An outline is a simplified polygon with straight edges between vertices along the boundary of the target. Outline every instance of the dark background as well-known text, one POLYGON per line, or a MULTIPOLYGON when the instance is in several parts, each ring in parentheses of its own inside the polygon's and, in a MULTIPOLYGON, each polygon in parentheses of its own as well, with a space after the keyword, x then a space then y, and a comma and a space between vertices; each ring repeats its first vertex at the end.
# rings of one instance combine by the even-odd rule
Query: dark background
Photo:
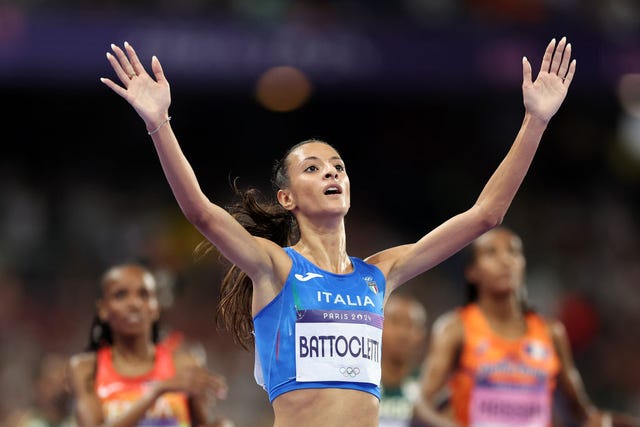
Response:
MULTIPOLYGON (((164 324, 182 330, 205 349, 210 367, 229 376, 231 396, 219 409, 243 425, 269 425, 271 414, 265 394, 252 381, 252 355, 244 353, 214 326, 213 317, 221 268, 213 255, 197 263, 191 253, 201 238, 182 216, 170 192, 143 124, 134 111, 97 79, 114 76, 104 56, 112 43, 132 42, 146 65, 153 54, 159 56, 172 89, 171 123, 207 195, 224 205, 231 200, 230 179, 238 176, 240 186, 258 186, 268 195, 271 164, 289 145, 314 136, 334 144, 345 158, 352 185, 352 208, 347 219, 350 254, 363 257, 388 246, 414 241, 449 217, 470 207, 511 143, 522 121, 521 58, 526 55, 537 70, 547 41, 566 35, 572 43, 579 68, 565 103, 550 124, 531 169, 504 222, 523 237, 528 258, 528 288, 531 301, 543 313, 565 321, 588 392, 598 405, 640 414, 640 376, 636 367, 640 298, 639 228, 640 130, 638 73, 640 69, 639 6, 631 0, 577 2, 462 0, 346 1, 165 1, 124 2, 110 1, 13 2, 0 4, 0 80, 2 136, 0 162, 0 383, 3 397, 0 417, 31 399, 29 376, 43 353, 75 353, 85 348, 99 276, 110 264, 139 259, 156 271, 167 294, 164 324), (295 67, 310 81, 312 92, 300 107, 288 112, 272 112, 256 98, 256 85, 265 70, 282 65, 295 67)), ((464 300, 459 257, 455 257, 406 285, 426 305, 431 321, 464 300)))

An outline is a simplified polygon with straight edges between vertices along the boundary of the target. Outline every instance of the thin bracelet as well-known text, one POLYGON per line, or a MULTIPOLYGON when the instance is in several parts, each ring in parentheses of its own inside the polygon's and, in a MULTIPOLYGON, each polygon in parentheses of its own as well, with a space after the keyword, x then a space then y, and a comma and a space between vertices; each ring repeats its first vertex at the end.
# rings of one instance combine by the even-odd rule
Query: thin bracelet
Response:
POLYGON ((151 131, 148 131, 148 135, 152 135, 158 132, 162 126, 169 122, 171 120, 171 116, 168 116, 168 118, 161 122, 156 128, 151 131))

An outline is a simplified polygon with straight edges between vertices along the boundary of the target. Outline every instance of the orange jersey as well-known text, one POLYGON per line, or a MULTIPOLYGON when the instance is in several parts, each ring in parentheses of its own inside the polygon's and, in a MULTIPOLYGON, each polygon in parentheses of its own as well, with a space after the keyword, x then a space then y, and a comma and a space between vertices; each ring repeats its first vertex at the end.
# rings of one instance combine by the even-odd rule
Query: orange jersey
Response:
MULTIPOLYGON (((101 402, 104 412, 107 421, 117 418, 140 398, 154 382, 175 377, 175 368, 171 351, 162 345, 157 345, 154 366, 152 370, 146 374, 134 377, 123 376, 116 372, 112 362, 112 351, 110 347, 102 347, 97 352, 97 366, 95 386, 97 394, 101 402)), ((187 396, 183 393, 163 393, 136 426, 171 427, 187 427, 191 426, 187 396)))
POLYGON ((552 396, 560 364, 554 346, 550 331, 545 321, 535 313, 525 314, 526 333, 518 339, 508 339, 498 336, 492 329, 477 304, 471 304, 459 310, 464 330, 464 341, 459 359, 459 365, 449 382, 453 410, 457 421, 465 426, 482 427, 547 427, 551 425, 552 396))

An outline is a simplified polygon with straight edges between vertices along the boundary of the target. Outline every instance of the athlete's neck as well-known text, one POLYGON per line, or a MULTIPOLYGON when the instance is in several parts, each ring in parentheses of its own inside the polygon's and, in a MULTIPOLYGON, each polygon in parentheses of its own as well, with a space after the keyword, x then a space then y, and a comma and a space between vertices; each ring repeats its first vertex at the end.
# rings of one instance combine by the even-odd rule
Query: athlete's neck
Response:
POLYGON ((353 268, 346 250, 346 236, 343 221, 331 227, 325 227, 312 224, 308 221, 299 222, 300 232, 300 239, 294 246, 295 250, 319 267, 325 270, 340 274, 351 272, 353 268))
POLYGON ((478 301, 478 305, 486 316, 491 318, 496 321, 506 322, 509 321, 522 318, 522 310, 521 305, 515 295, 507 295, 499 297, 488 295, 480 295, 478 301))
POLYGON ((155 357, 155 345, 149 340, 145 340, 134 338, 114 337, 114 342, 112 347, 113 359, 128 365, 139 365, 152 363, 155 357))
POLYGON ((478 302, 479 307, 493 330, 500 335, 506 338, 517 338, 526 332, 526 325, 524 321, 524 315, 519 301, 514 297, 501 299, 491 298, 483 298, 481 297, 478 302))

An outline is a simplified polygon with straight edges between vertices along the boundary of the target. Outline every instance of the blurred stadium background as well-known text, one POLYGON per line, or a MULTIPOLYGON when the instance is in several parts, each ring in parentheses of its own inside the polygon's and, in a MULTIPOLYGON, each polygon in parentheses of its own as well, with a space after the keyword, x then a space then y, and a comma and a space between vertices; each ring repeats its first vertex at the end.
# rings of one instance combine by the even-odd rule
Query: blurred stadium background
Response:
MULTIPOLYGON (((213 255, 196 263, 192 251, 201 238, 181 215, 165 181, 145 129, 134 110, 97 80, 113 76, 104 55, 112 43, 131 42, 146 65, 157 54, 172 85, 172 125, 207 194, 223 204, 231 200, 230 179, 238 176, 240 186, 256 185, 269 195, 270 165, 289 145, 312 136, 334 143, 346 160, 352 183, 352 209, 348 217, 350 254, 363 257, 389 245, 411 242, 444 220, 470 206, 513 139, 522 119, 521 58, 525 54, 536 68, 548 40, 566 35, 572 43, 579 68, 566 102, 551 123, 530 172, 504 222, 523 237, 528 258, 528 287, 531 301, 541 312, 564 320, 589 394, 598 405, 640 415, 640 327, 640 4, 635 0, 341 0, 137 0, 59 1, 17 0, 0 3, 0 88, 2 108, 2 140, 0 148, 0 422, 13 409, 29 404, 33 394, 30 380, 43 354, 82 352, 88 338, 99 276, 108 265, 128 260, 144 261, 157 273, 164 289, 164 327, 180 330, 206 350, 208 366, 228 376, 231 396, 218 409, 242 426, 269 426, 272 418, 266 395, 252 380, 253 356, 239 349, 213 322, 221 267, 213 255)), ((424 302, 432 319, 464 300, 459 258, 455 257, 406 286, 424 302)))

